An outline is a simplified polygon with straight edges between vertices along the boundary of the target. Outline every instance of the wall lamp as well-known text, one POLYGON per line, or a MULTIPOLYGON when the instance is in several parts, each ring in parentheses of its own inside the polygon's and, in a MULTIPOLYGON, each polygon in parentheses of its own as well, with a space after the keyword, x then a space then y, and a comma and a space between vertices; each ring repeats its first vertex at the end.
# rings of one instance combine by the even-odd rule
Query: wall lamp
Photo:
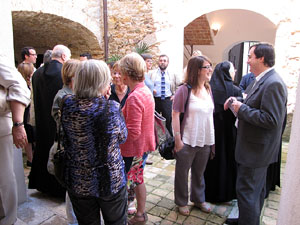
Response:
POLYGON ((211 25, 211 29, 215 37, 217 34, 220 29, 221 25, 218 23, 214 23, 211 25))

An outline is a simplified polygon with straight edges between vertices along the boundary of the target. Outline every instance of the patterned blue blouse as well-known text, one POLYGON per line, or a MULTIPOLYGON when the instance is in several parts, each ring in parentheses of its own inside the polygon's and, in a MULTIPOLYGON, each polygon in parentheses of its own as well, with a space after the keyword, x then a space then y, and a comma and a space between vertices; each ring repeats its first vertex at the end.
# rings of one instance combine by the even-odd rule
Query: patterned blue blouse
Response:
POLYGON ((66 158, 65 179, 68 191, 81 196, 87 196, 98 197, 116 194, 120 189, 126 185, 126 176, 124 168, 124 162, 120 152, 119 144, 124 143, 127 137, 127 130, 124 118, 121 112, 120 104, 114 101, 109 101, 102 97, 98 97, 87 99, 77 99, 73 94, 65 100, 62 112, 62 127, 64 132, 63 145, 66 152, 66 158))

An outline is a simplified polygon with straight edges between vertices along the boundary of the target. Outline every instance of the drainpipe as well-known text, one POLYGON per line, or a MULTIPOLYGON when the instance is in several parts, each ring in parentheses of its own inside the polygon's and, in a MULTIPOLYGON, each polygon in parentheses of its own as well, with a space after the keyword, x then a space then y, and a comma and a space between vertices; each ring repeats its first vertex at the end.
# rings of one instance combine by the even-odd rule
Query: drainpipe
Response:
POLYGON ((103 0, 103 13, 104 29, 104 56, 106 63, 108 60, 108 29, 107 12, 107 0, 103 0))

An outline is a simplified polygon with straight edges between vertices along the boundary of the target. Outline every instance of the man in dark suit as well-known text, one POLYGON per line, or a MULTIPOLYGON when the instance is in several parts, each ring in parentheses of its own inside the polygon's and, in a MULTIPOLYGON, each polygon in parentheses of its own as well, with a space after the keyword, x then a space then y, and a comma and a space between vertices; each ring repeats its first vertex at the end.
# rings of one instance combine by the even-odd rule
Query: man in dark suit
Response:
POLYGON ((33 90, 36 127, 36 148, 34 153, 32 166, 29 178, 29 189, 37 189, 37 190, 50 195, 58 197, 65 197, 65 189, 59 184, 54 176, 48 173, 47 169, 47 165, 50 149, 54 142, 56 130, 56 124, 51 114, 53 100, 57 92, 62 88, 63 84, 61 74, 62 67, 65 62, 70 59, 71 55, 70 49, 63 45, 57 45, 53 48, 52 55, 52 60, 44 65, 39 73, 38 69, 34 74, 32 80, 33 90))
MULTIPOLYGON (((282 129, 286 110, 287 96, 287 91, 286 86, 277 72, 272 68, 275 63, 275 54, 274 49, 270 44, 260 43, 250 47, 247 63, 250 65, 250 70, 255 76, 255 82, 251 83, 246 90, 247 95, 243 103, 234 99, 232 106, 233 110, 237 113, 238 121, 238 127, 235 154, 235 158, 238 165, 238 170, 236 187, 239 211, 238 225, 259 225, 260 215, 264 202, 267 169, 270 164, 277 161, 282 129)), ((224 108, 227 109, 229 100, 224 103, 224 108)))

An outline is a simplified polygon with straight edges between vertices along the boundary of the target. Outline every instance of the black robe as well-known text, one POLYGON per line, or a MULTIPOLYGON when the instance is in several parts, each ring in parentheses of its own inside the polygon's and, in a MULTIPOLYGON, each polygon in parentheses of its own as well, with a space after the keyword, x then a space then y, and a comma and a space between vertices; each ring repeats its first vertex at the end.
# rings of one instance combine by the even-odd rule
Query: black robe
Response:
POLYGON ((47 168, 47 164, 49 155, 49 151, 55 140, 56 128, 56 124, 51 115, 53 100, 56 94, 63 86, 61 75, 62 64, 56 60, 52 60, 50 63, 38 69, 34 74, 32 80, 34 96, 34 103, 36 126, 36 148, 33 157, 33 161, 31 171, 29 177, 29 189, 36 189, 44 193, 59 197, 64 197, 65 193, 65 189, 59 184, 54 176, 48 173, 47 168))
POLYGON ((224 111, 223 105, 227 98, 231 96, 241 97, 242 95, 240 89, 234 85, 229 73, 230 63, 225 61, 217 65, 212 76, 210 83, 212 90, 215 107, 214 116, 215 142, 215 157, 211 160, 209 160, 204 174, 206 187, 205 188, 205 193, 206 201, 211 202, 226 202, 236 198, 236 181, 237 169, 235 159, 235 152, 236 134, 237 130, 235 126, 236 118, 230 110, 224 111))

